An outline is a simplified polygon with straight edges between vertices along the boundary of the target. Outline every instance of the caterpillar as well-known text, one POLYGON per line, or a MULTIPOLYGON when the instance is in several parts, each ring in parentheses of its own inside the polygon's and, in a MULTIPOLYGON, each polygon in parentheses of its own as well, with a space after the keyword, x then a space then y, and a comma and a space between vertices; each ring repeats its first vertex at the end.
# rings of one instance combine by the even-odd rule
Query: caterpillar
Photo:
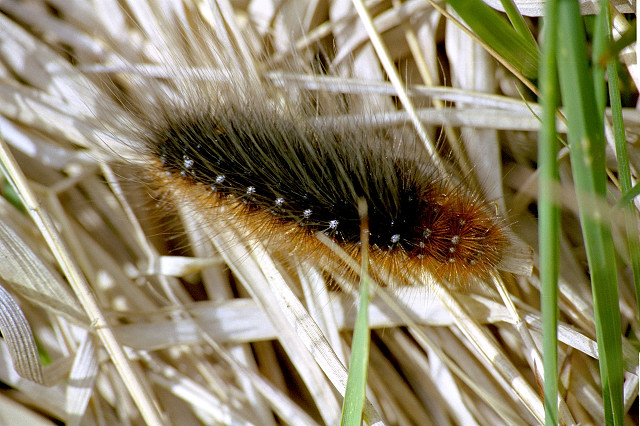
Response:
MULTIPOLYGON (((186 203, 205 223, 214 224, 222 216, 233 217, 249 238, 266 242, 273 248, 321 263, 336 257, 314 237, 319 232, 326 234, 352 256, 358 259, 360 239, 359 199, 364 199, 368 207, 372 264, 380 280, 404 284, 422 282, 425 275, 458 288, 466 288, 485 279, 498 268, 514 270, 508 255, 514 251, 512 237, 496 206, 451 173, 436 167, 424 148, 410 132, 381 128, 356 118, 340 125, 326 123, 326 119, 341 113, 349 114, 349 101, 332 99, 336 95, 303 89, 296 82, 271 81, 271 88, 262 79, 236 63, 212 38, 198 45, 198 58, 210 58, 187 71, 183 68, 163 69, 163 75, 173 76, 170 87, 143 73, 137 76, 139 85, 127 99, 116 94, 116 100, 123 105, 125 118, 114 124, 121 135, 126 133, 145 177, 177 203, 186 203), (217 70, 216 80, 203 70, 217 70)), ((176 63, 188 64, 196 59, 179 56, 176 63)))
POLYGON ((406 278, 408 272, 427 271, 438 279, 457 285, 484 278, 499 265, 505 255, 509 241, 503 220, 492 207, 462 183, 454 183, 450 177, 441 175, 416 143, 394 143, 390 136, 357 122, 342 128, 324 126, 303 102, 291 103, 290 98, 273 106, 255 99, 265 99, 268 94, 247 84, 239 88, 223 89, 221 94, 216 88, 199 91, 209 96, 186 100, 177 108, 157 98, 135 115, 139 137, 150 161, 152 180, 181 200, 189 197, 207 221, 214 221, 217 215, 231 214, 248 230, 246 234, 271 242, 286 251, 310 253, 323 250, 313 237, 318 231, 327 234, 348 253, 356 256, 359 251, 360 228, 357 203, 362 197, 368 205, 372 264, 389 274, 406 278))

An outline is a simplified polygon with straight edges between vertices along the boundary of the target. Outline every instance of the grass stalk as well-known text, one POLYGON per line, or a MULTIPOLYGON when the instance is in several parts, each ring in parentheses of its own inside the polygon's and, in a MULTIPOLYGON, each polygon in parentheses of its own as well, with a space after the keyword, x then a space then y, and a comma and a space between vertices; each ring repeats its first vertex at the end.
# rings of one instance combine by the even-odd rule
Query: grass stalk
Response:
POLYGON ((359 205, 361 220, 361 241, 362 245, 359 304, 352 342, 352 351, 342 412, 341 425, 346 426, 357 426, 361 425, 366 392, 366 388, 370 342, 370 334, 368 314, 368 309, 370 297, 368 271, 369 266, 368 251, 368 231, 367 209, 365 200, 360 200, 359 205))
POLYGON ((541 309, 543 328, 544 401, 545 409, 545 424, 549 426, 558 424, 558 342, 557 338, 558 306, 559 242, 559 209, 554 194, 554 190, 559 181, 557 160, 558 150, 558 143, 556 139, 556 110, 558 102, 558 79, 556 70, 557 38, 557 1, 551 0, 546 5, 543 33, 539 83, 543 110, 541 127, 539 135, 538 169, 540 174, 538 218, 540 262, 541 300, 541 309))
POLYGON ((602 78, 602 74, 592 71, 589 66, 585 30, 578 3, 571 0, 560 0, 558 6, 558 34, 563 43, 558 46, 558 67, 562 99, 568 123, 568 138, 570 147, 572 171, 576 190, 583 236, 590 270, 595 321, 606 423, 622 424, 622 361, 620 313, 618 303, 618 288, 615 253, 607 214, 589 200, 606 198, 605 147, 602 98, 596 93, 594 77, 602 78))

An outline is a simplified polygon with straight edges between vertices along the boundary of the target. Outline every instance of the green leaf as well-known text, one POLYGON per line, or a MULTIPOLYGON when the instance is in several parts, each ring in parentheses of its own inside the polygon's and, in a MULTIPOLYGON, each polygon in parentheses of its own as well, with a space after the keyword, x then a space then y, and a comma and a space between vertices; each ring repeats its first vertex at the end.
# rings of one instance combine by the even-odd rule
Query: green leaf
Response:
POLYGON ((578 3, 573 0, 559 0, 558 11, 558 37, 564 42, 558 45, 558 66, 563 103, 568 125, 568 137, 571 154, 571 163, 580 213, 581 226, 590 269, 601 377, 606 420, 607 424, 621 425, 623 416, 622 393, 623 382, 620 314, 618 303, 618 288, 615 253, 607 214, 593 200, 606 198, 605 148, 602 99, 596 96, 595 88, 601 81, 594 82, 593 77, 601 78, 602 73, 593 73, 589 66, 586 38, 578 3))
POLYGON ((369 295, 368 260, 368 237, 367 210, 365 201, 360 199, 359 208, 362 225, 361 237, 362 247, 361 262, 362 266, 360 286, 359 305, 352 343, 352 352, 350 362, 344 401, 342 409, 341 426, 360 426, 362 422, 362 416, 365 400, 370 340, 370 333, 368 315, 369 295))
POLYGON ((546 5, 543 33, 543 39, 539 85, 543 110, 541 127, 539 135, 539 157, 538 168, 540 176, 539 185, 539 236, 541 299, 541 310, 543 325, 544 404, 545 408, 545 424, 549 426, 558 425, 558 344, 557 333, 558 311, 558 282, 560 249, 559 245, 560 223, 559 208, 555 199, 555 189, 558 184, 558 143, 556 139, 556 110, 559 96, 556 59, 558 42, 557 25, 557 1, 551 0, 546 5))
POLYGON ((500 13, 488 6, 480 0, 448 0, 448 2, 477 36, 492 49, 525 76, 532 79, 537 77, 538 71, 538 58, 539 54, 536 44, 528 37, 515 30, 500 13))

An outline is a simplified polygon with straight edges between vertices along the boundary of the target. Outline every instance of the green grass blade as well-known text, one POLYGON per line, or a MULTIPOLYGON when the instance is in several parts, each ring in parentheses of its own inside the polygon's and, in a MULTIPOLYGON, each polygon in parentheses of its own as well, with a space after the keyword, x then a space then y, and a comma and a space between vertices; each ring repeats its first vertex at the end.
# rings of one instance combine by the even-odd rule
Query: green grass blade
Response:
POLYGON ((602 118, 599 117, 598 120, 604 120, 604 111, 606 107, 607 98, 606 89, 606 83, 604 77, 604 67, 598 66, 596 61, 602 54, 606 47, 608 39, 608 31, 607 27, 608 13, 599 13, 595 18, 593 31, 592 50, 592 63, 596 65, 592 66, 592 71, 595 97, 597 104, 595 110, 602 118))
POLYGON ((559 210, 554 195, 555 188, 558 183, 558 166, 557 162, 558 144, 556 137, 556 110, 558 102, 558 84, 556 68, 557 28, 557 1, 549 0, 546 6, 544 23, 539 86, 541 91, 542 115, 542 123, 539 135, 539 160, 538 167, 540 176, 538 209, 539 215, 539 236, 541 299, 541 310, 543 325, 544 404, 545 408, 545 425, 550 426, 558 424, 558 347, 557 332, 558 310, 559 238, 559 210))
MULTIPOLYGON (((623 194, 616 204, 617 207, 622 207, 632 202, 634 198, 640 195, 640 182, 629 189, 625 191, 623 187, 623 194)), ((624 146, 625 156, 627 158, 626 150, 626 145, 624 146)), ((622 177, 621 179, 621 186, 622 184, 622 177)), ((615 120, 614 125, 615 127, 615 120)))
MULTIPOLYGON (((607 70, 610 101, 618 167, 618 176, 621 188, 624 195, 620 201, 624 210, 629 254, 632 267, 636 300, 637 305, 640 306, 640 237, 636 223, 636 218, 635 211, 631 203, 633 198, 632 194, 640 192, 640 187, 632 188, 629 161, 625 136, 625 131, 622 112, 618 73, 619 71, 617 58, 613 58, 607 65, 607 70)), ((608 32, 610 31, 610 21, 607 22, 608 32)), ((640 310, 638 313, 638 321, 640 321, 640 310)))
POLYGON ((537 46, 533 41, 517 32, 503 16, 480 0, 448 0, 448 2, 479 38, 525 76, 529 78, 536 78, 538 71, 538 51, 537 46))
POLYGON ((368 261, 368 226, 366 222, 366 204, 361 200, 359 207, 362 224, 361 240, 362 244, 362 266, 360 286, 359 305, 352 343, 352 349, 344 401, 342 409, 341 426, 360 426, 362 422, 362 416, 365 399, 370 341, 370 334, 368 314, 369 294, 368 261))
POLYGON ((572 0, 560 0, 558 7, 558 36, 563 42, 559 47, 558 66, 563 103, 568 123, 568 136, 571 153, 571 162, 579 207, 581 223, 591 275, 600 369, 606 420, 608 424, 622 425, 623 408, 622 401, 622 365, 621 332, 615 255, 608 216, 591 201, 595 199, 604 199, 606 195, 605 152, 602 112, 598 107, 592 74, 588 62, 584 27, 578 3, 572 0))
POLYGON ((616 60, 619 53, 626 47, 636 42, 637 34, 637 23, 635 20, 630 23, 630 27, 622 34, 618 40, 609 40, 600 58, 598 59, 598 63, 603 67, 611 61, 616 60))
POLYGON ((523 17, 517 8, 513 0, 501 0, 501 3, 513 27, 520 35, 526 39, 533 45, 538 45, 532 33, 526 23, 523 17))
MULTIPOLYGON (((0 196, 4 197, 11 204, 22 212, 27 214, 27 211, 19 195, 13 185, 11 185, 4 172, 4 169, 0 169, 0 180, 2 181, 0 191, 0 196)), ((2 137, 1 133, 0 137, 2 137)))

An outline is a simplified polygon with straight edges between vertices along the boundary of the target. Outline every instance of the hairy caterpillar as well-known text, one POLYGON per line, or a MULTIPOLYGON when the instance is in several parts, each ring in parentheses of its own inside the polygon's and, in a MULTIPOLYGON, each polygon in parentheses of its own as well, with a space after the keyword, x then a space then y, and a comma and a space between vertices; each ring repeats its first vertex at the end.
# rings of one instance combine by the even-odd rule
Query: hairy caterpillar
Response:
POLYGON ((357 123, 342 130, 315 124, 307 114, 294 112, 294 108, 308 110, 298 104, 270 107, 250 100, 266 96, 256 89, 244 88, 245 100, 239 102, 220 92, 218 98, 187 100, 184 107, 164 105, 158 99, 143 109, 136 122, 153 168, 152 177, 180 199, 189 198, 197 203, 197 210, 213 222, 218 214, 235 214, 252 235, 283 244, 292 252, 321 250, 313 241, 315 232, 324 232, 345 248, 348 253, 357 254, 359 241, 358 198, 364 198, 369 207, 372 262, 402 275, 406 267, 413 271, 426 269, 436 277, 456 284, 467 283, 470 278, 484 278, 499 265, 509 244, 505 227, 496 212, 463 184, 456 184, 439 175, 413 144, 399 144, 357 123))
MULTIPOLYGON (((198 68, 188 72, 166 69, 165 74, 174 76, 171 93, 142 73, 141 97, 117 100, 124 103, 128 115, 117 124, 120 134, 128 134, 138 155, 142 155, 145 176, 177 202, 190 204, 204 222, 213 223, 222 215, 232 216, 251 238, 261 240, 285 252, 304 258, 313 257, 321 263, 332 255, 314 238, 317 232, 325 233, 352 255, 358 257, 360 231, 357 204, 360 197, 368 204, 372 263, 382 279, 406 284, 422 278, 425 273, 456 286, 465 286, 484 279, 499 267, 509 270, 510 234, 497 209, 463 182, 435 167, 416 138, 392 129, 381 129, 357 119, 342 125, 327 125, 323 119, 341 111, 348 112, 348 105, 331 99, 325 94, 305 90, 293 83, 279 82, 280 90, 269 89, 262 80, 237 65, 226 69, 222 66, 221 76, 214 81, 198 68), (239 83, 237 75, 246 75, 239 83)), ((200 57, 218 59, 203 67, 216 69, 231 60, 217 44, 207 45, 205 40, 200 57)))

